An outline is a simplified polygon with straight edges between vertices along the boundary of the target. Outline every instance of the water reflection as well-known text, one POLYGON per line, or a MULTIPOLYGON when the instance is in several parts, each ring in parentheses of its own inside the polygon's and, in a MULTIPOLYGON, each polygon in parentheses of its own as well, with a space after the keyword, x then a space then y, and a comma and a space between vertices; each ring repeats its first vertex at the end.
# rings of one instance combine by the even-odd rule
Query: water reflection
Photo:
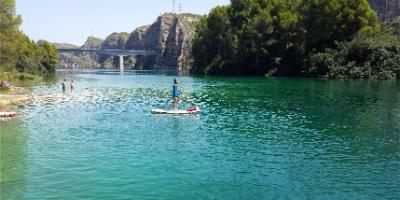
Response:
POLYGON ((10 120, 1 120, 0 123, 0 186, 1 190, 0 195, 0 199, 22 199, 26 185, 27 171, 27 164, 28 150, 27 143, 28 137, 25 131, 22 127, 20 121, 16 119, 10 120))

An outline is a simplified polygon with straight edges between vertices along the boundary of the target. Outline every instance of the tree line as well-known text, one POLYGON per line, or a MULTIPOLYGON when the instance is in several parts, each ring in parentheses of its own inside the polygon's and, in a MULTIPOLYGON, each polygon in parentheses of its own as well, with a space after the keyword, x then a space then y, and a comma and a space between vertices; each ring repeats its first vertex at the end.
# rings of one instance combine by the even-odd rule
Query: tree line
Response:
MULTIPOLYGON (((59 61, 58 58, 55 46, 46 41, 39 41, 36 43, 28 38, 19 28, 19 27, 22 22, 21 16, 15 14, 15 0, 0 0, 0 73, 8 72, 14 74, 22 73, 31 74, 53 73, 59 61)), ((26 77, 25 75, 20 77, 26 77)))
POLYGON ((371 8, 367 0, 231 0, 231 4, 226 6, 218 6, 211 10, 209 14, 201 18, 197 26, 196 32, 192 45, 192 54, 194 61, 191 72, 199 74, 252 75, 300 76, 345 78, 400 79, 400 41, 399 36, 384 30, 376 14, 371 8))

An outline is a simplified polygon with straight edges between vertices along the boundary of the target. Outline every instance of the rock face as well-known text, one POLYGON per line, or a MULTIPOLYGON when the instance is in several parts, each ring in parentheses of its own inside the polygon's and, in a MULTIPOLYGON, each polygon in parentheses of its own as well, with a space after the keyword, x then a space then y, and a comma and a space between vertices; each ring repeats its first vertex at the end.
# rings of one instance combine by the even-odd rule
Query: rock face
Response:
MULTIPOLYGON (((106 38, 101 44, 101 49, 125 49, 125 45, 128 39, 129 35, 129 33, 125 32, 117 33, 115 32, 106 37, 106 38)), ((115 56, 103 55, 98 55, 98 60, 96 61, 100 64, 98 65, 108 68, 112 68, 119 65, 119 58, 115 56)), ((126 65, 124 66, 128 66, 127 69, 131 65, 126 65)))
POLYGON ((377 13, 379 17, 383 20, 387 20, 400 16, 400 1, 398 0, 368 0, 371 6, 377 13))
MULTIPOLYGON (((112 33, 103 40, 93 37, 89 37, 81 49, 106 49, 149 50, 154 51, 157 55, 149 56, 128 56, 124 57, 124 66, 128 69, 159 69, 164 70, 169 69, 173 70, 178 69, 190 69, 191 63, 191 44, 195 31, 195 23, 199 20, 200 16, 191 14, 176 14, 168 13, 158 17, 154 24, 138 27, 131 33, 112 33)), ((119 60, 118 57, 102 55, 98 55, 94 53, 85 52, 80 54, 62 53, 60 56, 62 67, 80 66, 85 67, 101 67, 112 68, 118 65, 119 60)))
MULTIPOLYGON (((154 69, 186 69, 190 68, 191 62, 190 58, 191 44, 195 31, 195 24, 198 20, 200 16, 189 14, 165 14, 157 18, 156 22, 149 26, 140 27, 133 31, 130 36, 126 45, 126 49, 137 49, 154 50, 156 54, 154 62, 154 69)), ((142 59, 138 58, 139 62, 142 59)))
MULTIPOLYGON (((100 67, 100 64, 98 63, 99 57, 97 54, 89 52, 85 52, 81 53, 59 53, 60 63, 61 67, 66 68, 85 68, 100 67)), ((102 44, 103 40, 95 37, 88 37, 84 45, 80 47, 73 45, 62 43, 55 43, 56 47, 59 48, 64 48, 79 49, 77 48, 86 49, 100 49, 102 44)))
POLYGON ((102 45, 103 41, 102 39, 90 36, 90 38, 89 36, 83 46, 80 47, 83 49, 100 49, 102 45))
POLYGON ((128 49, 134 49, 139 48, 144 46, 144 39, 148 30, 150 26, 148 25, 144 26, 142 26, 135 29, 130 35, 127 41, 125 48, 128 49))
MULTIPOLYGON (((83 52, 78 55, 84 63, 83 65, 87 68, 90 68, 91 66, 96 67, 100 67, 100 65, 98 63, 100 56, 95 53, 91 52, 83 52)), ((84 49, 100 49, 103 42, 103 40, 102 39, 90 36, 91 37, 88 37, 85 43, 79 48, 84 49)))
POLYGON ((80 47, 72 44, 64 43, 53 43, 53 45, 57 48, 64 48, 66 49, 71 48, 71 49, 75 48, 79 48, 80 47))
POLYGON ((125 49, 125 45, 128 39, 129 35, 130 34, 126 32, 118 33, 115 32, 111 34, 102 42, 101 47, 103 49, 125 49))

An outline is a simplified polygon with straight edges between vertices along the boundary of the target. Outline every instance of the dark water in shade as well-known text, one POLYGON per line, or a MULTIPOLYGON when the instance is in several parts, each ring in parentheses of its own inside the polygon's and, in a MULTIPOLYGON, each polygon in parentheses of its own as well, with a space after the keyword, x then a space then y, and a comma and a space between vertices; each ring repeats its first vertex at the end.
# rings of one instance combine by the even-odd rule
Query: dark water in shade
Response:
POLYGON ((19 119, 0 121, 1 199, 400 199, 400 83, 395 81, 354 81, 299 79, 276 79, 233 77, 179 77, 170 72, 126 72, 123 76, 119 72, 105 71, 79 71, 75 73, 61 72, 58 76, 58 81, 47 82, 32 87, 34 94, 54 96, 40 99, 21 109, 19 119), (183 82, 184 107, 191 103, 197 103, 204 112, 196 116, 162 116, 149 114, 152 108, 165 107, 170 94, 172 81, 176 77, 183 82), (76 88, 74 96, 69 93, 61 95, 59 80, 63 77, 76 80, 76 88))

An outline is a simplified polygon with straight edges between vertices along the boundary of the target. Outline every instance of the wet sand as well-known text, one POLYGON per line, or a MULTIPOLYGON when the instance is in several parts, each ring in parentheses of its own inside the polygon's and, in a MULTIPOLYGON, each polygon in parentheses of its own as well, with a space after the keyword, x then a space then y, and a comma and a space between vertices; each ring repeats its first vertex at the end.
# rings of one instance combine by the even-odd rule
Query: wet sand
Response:
MULTIPOLYGON (((9 91, 2 93, 0 93, 0 112, 4 112, 15 111, 19 106, 23 106, 35 100, 41 99, 46 100, 53 100, 64 97, 65 93, 50 95, 45 95, 33 94, 31 90, 25 88, 19 87, 11 87, 9 91)), ((74 96, 74 91, 70 95, 74 96)))
POLYGON ((0 111, 11 111, 9 110, 11 106, 15 106, 22 105, 31 101, 35 98, 34 97, 30 91, 24 88, 18 87, 11 87, 10 90, 4 93, 0 93, 0 111))

